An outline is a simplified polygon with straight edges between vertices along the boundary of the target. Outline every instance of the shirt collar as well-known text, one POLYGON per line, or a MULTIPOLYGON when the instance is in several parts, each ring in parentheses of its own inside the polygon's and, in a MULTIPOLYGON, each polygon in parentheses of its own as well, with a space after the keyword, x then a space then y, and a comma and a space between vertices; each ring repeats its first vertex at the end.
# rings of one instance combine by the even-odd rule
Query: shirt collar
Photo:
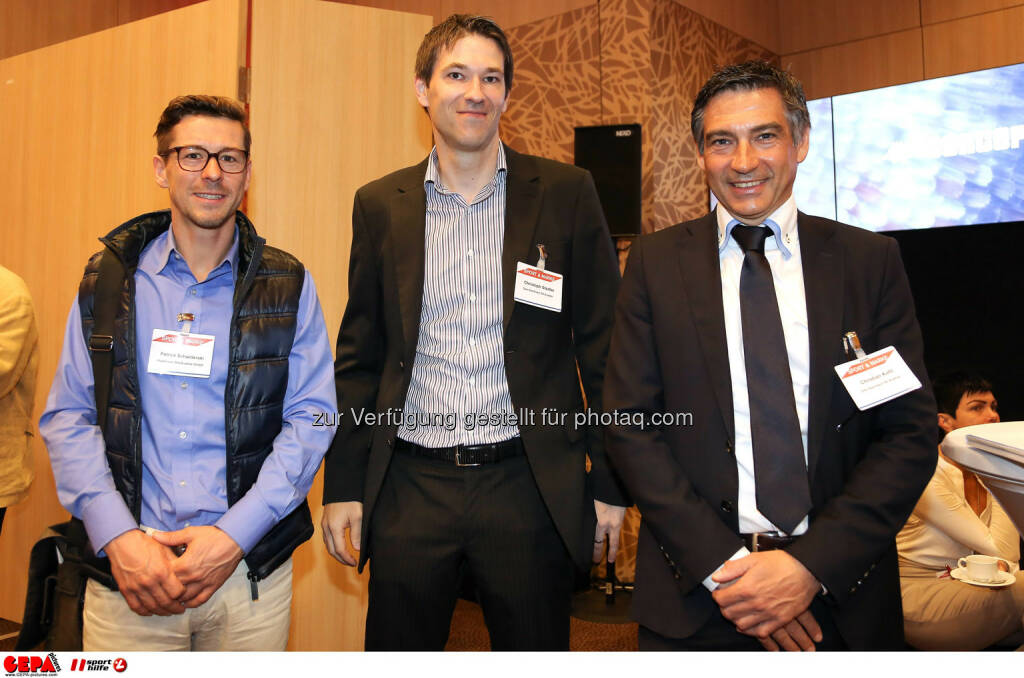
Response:
MULTIPOLYGON (((775 236, 774 241, 776 245, 771 246, 771 240, 766 241, 766 250, 776 248, 782 252, 784 259, 789 259, 792 255, 792 246, 798 243, 797 214, 797 209, 794 196, 790 196, 784 203, 766 219, 763 225, 771 229, 775 236)), ((732 241, 731 235, 732 227, 739 223, 725 208, 720 201, 716 208, 716 215, 719 237, 719 254, 723 253, 732 241)))
MULTIPOLYGON (((434 146, 429 156, 427 168, 424 179, 424 187, 426 190, 428 184, 433 184, 436 190, 443 193, 450 192, 443 184, 440 177, 437 152, 437 147, 434 146)), ((499 175, 507 172, 506 155, 504 144, 499 141, 498 148, 498 157, 494 176, 488 184, 494 185, 498 179, 499 175)))
MULTIPOLYGON (((173 228, 169 227, 165 232, 155 238, 144 250, 140 258, 138 268, 151 275, 159 275, 169 263, 172 254, 179 254, 173 232, 173 228)), ((228 262, 234 279, 237 275, 238 257, 238 228, 236 223, 234 230, 232 243, 224 258, 214 269, 219 268, 224 262, 228 262)))

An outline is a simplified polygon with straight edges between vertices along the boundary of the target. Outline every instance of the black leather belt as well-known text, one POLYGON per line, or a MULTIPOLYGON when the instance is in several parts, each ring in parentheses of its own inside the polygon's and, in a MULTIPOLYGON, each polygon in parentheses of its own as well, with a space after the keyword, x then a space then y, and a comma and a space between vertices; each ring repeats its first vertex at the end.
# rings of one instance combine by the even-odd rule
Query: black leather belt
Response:
POLYGON ((745 545, 751 552, 768 551, 781 549, 795 542, 798 537, 792 536, 786 536, 773 533, 752 533, 740 535, 743 540, 745 545))
POLYGON ((510 458, 523 455, 524 450, 520 436, 509 440, 491 444, 471 445, 462 445, 439 448, 428 448, 400 439, 396 439, 395 446, 395 452, 409 454, 433 460, 446 462, 462 467, 473 467, 493 463, 497 463, 510 458))

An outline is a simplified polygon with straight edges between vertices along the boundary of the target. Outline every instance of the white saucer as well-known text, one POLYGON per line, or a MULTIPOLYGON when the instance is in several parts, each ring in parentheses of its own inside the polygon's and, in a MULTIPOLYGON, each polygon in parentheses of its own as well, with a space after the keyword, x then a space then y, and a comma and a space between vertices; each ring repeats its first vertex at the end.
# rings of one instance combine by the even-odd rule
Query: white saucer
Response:
POLYGON ((997 588, 1013 584, 1016 580, 1014 574, 1008 572, 998 571, 998 580, 994 582, 982 582, 973 580, 968 577, 966 568, 957 567, 950 572, 951 577, 959 581, 976 586, 992 588, 997 588))

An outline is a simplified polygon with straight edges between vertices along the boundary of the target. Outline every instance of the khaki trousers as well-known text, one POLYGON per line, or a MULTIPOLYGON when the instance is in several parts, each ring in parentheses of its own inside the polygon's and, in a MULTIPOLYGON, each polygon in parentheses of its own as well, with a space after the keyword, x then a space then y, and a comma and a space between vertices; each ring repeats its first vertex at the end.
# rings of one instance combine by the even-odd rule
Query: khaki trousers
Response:
POLYGON ((948 578, 936 578, 936 570, 908 564, 904 561, 900 565, 905 637, 908 644, 921 650, 978 650, 992 645, 1021 630, 1024 623, 1024 574, 1018 571, 1016 583, 1003 588, 989 588, 974 586, 948 578))
POLYGON ((282 651, 286 649, 289 632, 292 589, 292 562, 290 558, 266 579, 258 582, 259 600, 252 601, 247 566, 244 559, 221 587, 201 606, 184 610, 183 614, 168 616, 139 616, 129 608, 122 595, 91 579, 87 585, 84 607, 83 650, 91 651, 282 651))

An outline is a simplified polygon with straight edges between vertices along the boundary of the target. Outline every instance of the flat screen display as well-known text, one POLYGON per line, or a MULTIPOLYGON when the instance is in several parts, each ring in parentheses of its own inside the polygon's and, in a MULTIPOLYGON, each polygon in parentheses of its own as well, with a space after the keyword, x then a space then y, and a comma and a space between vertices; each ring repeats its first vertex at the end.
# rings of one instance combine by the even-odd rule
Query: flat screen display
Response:
POLYGON ((877 231, 1024 221, 1024 64, 1009 66, 807 102, 812 125, 809 155, 798 171, 794 192, 800 210, 877 231))

